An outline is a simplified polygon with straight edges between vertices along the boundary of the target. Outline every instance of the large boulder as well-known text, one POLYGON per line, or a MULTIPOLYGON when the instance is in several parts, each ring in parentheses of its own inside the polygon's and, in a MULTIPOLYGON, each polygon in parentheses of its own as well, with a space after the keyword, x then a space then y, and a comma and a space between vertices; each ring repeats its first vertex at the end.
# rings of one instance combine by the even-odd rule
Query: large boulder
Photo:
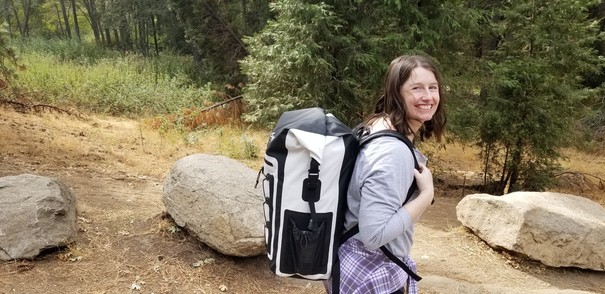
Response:
POLYGON ((221 156, 195 154, 180 159, 176 161, 165 180, 163 192, 163 201, 167 211, 178 225, 185 228, 202 242, 226 255, 235 256, 253 256, 265 254, 264 237, 264 218, 262 210, 263 196, 259 189, 254 188, 257 173, 240 162, 221 156))
POLYGON ((5 261, 16 259, 32 259, 45 249, 63 247, 75 241, 77 233, 77 218, 75 198, 68 187, 60 181, 56 179, 28 174, 0 178, 0 259, 5 261))
POLYGON ((586 198, 566 194, 547 192, 517 192, 502 196, 494 196, 486 194, 474 194, 464 197, 456 207, 458 220, 491 246, 497 248, 501 248, 520 253, 550 266, 557 267, 576 267, 601 271, 605 271, 605 208, 586 198))

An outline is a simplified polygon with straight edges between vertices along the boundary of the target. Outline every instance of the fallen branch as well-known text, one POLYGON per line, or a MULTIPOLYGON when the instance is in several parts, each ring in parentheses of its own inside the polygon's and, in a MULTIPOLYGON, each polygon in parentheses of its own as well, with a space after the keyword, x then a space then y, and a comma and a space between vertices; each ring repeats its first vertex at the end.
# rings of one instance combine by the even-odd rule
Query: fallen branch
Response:
POLYGON ((75 114, 69 111, 52 105, 44 104, 35 104, 30 106, 33 109, 37 111, 41 111, 38 109, 48 109, 53 110, 58 112, 63 113, 70 115, 74 115, 75 114))
POLYGON ((11 100, 4 98, 0 98, 0 104, 6 104, 10 105, 14 107, 27 108, 29 108, 29 105, 27 104, 12 100, 11 100))
POLYGON ((25 103, 14 100, 10 100, 5 98, 0 98, 0 104, 6 104, 10 105, 18 111, 22 111, 24 112, 30 110, 34 110, 32 111, 39 112, 45 110, 50 110, 69 115, 74 116, 81 117, 81 116, 70 111, 59 107, 47 104, 41 104, 25 103))
POLYGON ((208 107, 201 110, 199 111, 201 112, 205 112, 223 105, 238 100, 242 99, 243 96, 241 95, 234 97, 224 101, 220 102, 208 107))
MULTIPOLYGON (((605 189, 605 180, 595 175, 587 173, 575 172, 561 172, 563 173, 556 174, 555 177, 557 178, 566 175, 570 175, 573 177, 580 178, 583 182, 584 186, 588 187, 585 183, 590 181, 587 178, 587 176, 598 180, 598 185, 600 189, 605 189)), ((583 191, 582 187, 577 183, 572 183, 572 182, 569 178, 565 178, 565 179, 569 184, 577 186, 579 189, 583 191)))
POLYGON ((558 177, 566 174, 570 174, 576 176, 580 175, 584 177, 585 179, 585 176, 589 176, 599 180, 601 182, 605 182, 605 179, 603 179, 597 176, 591 174, 578 172, 561 172, 563 173, 556 174, 555 177, 558 177))

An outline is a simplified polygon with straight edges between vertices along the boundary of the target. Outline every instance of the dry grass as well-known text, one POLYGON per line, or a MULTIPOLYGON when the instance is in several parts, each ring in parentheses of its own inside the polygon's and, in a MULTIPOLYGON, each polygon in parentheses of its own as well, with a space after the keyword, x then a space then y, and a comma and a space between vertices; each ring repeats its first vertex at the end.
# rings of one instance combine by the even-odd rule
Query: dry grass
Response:
POLYGON ((563 150, 563 154, 567 159, 560 161, 564 169, 570 171, 576 171, 588 174, 591 174, 601 178, 605 179, 605 154, 600 155, 596 153, 587 153, 571 149, 563 150))
MULTIPOLYGON (((588 198, 605 206, 605 156, 593 153, 588 153, 570 149, 565 149, 560 163, 563 171, 557 178, 558 183, 556 187, 552 187, 549 191, 572 194, 588 198)), ((419 147, 430 159, 430 166, 435 177, 451 183, 471 185, 481 184, 483 180, 482 167, 478 157, 479 151, 476 147, 463 145, 459 143, 449 143, 445 145, 433 143, 425 143, 419 147)))

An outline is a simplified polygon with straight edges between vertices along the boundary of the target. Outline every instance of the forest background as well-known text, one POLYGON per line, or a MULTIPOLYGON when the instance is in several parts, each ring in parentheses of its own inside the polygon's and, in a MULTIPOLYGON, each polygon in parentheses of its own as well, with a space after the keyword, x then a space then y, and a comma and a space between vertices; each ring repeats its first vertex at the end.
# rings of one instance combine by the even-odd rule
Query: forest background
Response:
MULTIPOLYGON (((448 116, 447 141, 475 146, 483 170, 480 190, 496 194, 522 190, 542 191, 554 185, 561 174, 562 149, 573 148, 601 156, 605 146, 604 51, 605 1, 477 1, 471 0, 433 1, 365 0, 346 1, 248 0, 234 1, 200 0, 3 0, 0 6, 4 28, 0 37, 2 102, 17 107, 34 107, 67 112, 87 112, 148 119, 149 124, 161 132, 178 129, 185 140, 195 130, 218 124, 267 133, 283 111, 319 105, 352 126, 357 123, 370 111, 381 89, 383 75, 390 60, 401 54, 425 54, 434 58, 443 74, 448 116)), ((259 146, 242 134, 243 151, 231 156, 237 159, 259 161, 259 146)))

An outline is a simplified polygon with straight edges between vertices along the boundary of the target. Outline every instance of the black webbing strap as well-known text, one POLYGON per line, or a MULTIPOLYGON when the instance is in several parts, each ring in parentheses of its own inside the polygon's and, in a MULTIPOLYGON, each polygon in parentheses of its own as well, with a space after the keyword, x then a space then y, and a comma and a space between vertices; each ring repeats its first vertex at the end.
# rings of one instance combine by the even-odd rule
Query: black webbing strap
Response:
MULTIPOLYGON (((336 250, 336 254, 333 265, 332 270, 332 293, 334 294, 339 293, 340 283, 340 265, 338 253, 338 250, 336 250)), ((344 233, 341 237, 340 243, 338 245, 339 248, 343 244, 349 239, 359 232, 359 226, 355 225, 354 227, 344 233)))
POLYGON ((321 191, 321 182, 319 179, 319 162, 312 158, 310 164, 308 172, 308 177, 303 182, 303 191, 302 195, 303 201, 308 202, 310 210, 311 216, 308 226, 308 230, 314 231, 316 226, 316 215, 315 202, 318 202, 320 197, 321 191))
POLYGON ((330 293, 335 294, 340 293, 340 262, 338 254, 338 248, 334 253, 336 254, 332 266, 332 272, 331 276, 332 280, 332 292, 330 293))
POLYGON ((345 242, 359 232, 359 227, 360 226, 356 225, 354 227, 349 230, 348 230, 341 236, 340 245, 344 244, 345 242))
POLYGON ((315 202, 319 201, 319 197, 321 192, 321 183, 319 180, 319 164, 316 160, 312 158, 308 172, 308 177, 304 184, 308 194, 303 194, 303 200, 308 202, 310 210, 311 216, 308 226, 309 231, 314 231, 317 224, 315 223, 316 215, 315 202))
MULTIPOLYGON (((356 132, 358 136, 362 136, 360 140, 360 147, 366 144, 370 141, 376 138, 386 136, 391 137, 395 137, 401 141, 409 148, 412 153, 414 162, 414 166, 416 170, 419 170, 419 166, 414 150, 414 145, 412 141, 408 138, 400 133, 396 131, 387 129, 375 132, 370 134, 364 133, 362 128, 358 127, 356 132)), ((414 179, 410 188, 413 192, 417 187, 415 179, 414 179)), ((409 200, 412 194, 408 193, 406 200, 405 199, 404 204, 409 200)), ((432 199, 431 205, 435 203, 435 199, 432 199)))
POLYGON ((419 276, 408 267, 402 260, 397 257, 390 251, 384 246, 379 247, 383 253, 392 261, 402 268, 410 277, 419 282, 422 278, 419 276))

